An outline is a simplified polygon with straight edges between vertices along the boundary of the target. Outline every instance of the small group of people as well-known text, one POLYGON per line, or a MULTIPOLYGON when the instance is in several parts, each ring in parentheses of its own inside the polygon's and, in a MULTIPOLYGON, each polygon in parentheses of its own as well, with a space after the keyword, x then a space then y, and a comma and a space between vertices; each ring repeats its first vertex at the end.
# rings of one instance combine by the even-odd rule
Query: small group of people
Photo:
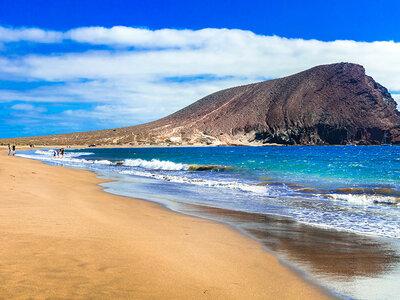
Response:
POLYGON ((55 158, 57 156, 59 159, 61 154, 61 158, 64 158, 64 155, 65 149, 63 148, 58 149, 54 150, 53 154, 55 158))
POLYGON ((10 155, 8 156, 13 155, 14 157, 16 149, 16 145, 14 143, 13 145, 9 144, 8 145, 8 151, 9 149, 8 155, 10 155))

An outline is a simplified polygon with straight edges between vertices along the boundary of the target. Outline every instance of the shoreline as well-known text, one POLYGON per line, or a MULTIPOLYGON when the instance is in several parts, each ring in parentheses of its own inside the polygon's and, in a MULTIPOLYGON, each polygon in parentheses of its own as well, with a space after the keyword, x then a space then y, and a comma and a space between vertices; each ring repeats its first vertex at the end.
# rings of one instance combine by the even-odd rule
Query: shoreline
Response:
POLYGON ((286 266, 279 263, 278 259, 266 251, 255 241, 226 225, 180 214, 152 202, 113 195, 103 191, 99 184, 107 181, 96 178, 93 172, 52 166, 36 161, 12 157, 2 154, 0 158, 1 169, 13 171, 0 174, 6 187, 2 189, 2 194, 7 196, 0 202, 3 209, 0 225, 7 247, 0 251, 0 255, 7 257, 14 268, 31 269, 19 274, 0 274, 1 278, 12 276, 0 289, 2 295, 13 297, 36 296, 65 296, 84 297, 90 295, 106 295, 124 298, 130 296, 141 298, 145 297, 180 298, 194 297, 229 298, 297 298, 318 299, 331 297, 320 288, 312 285, 286 266), (33 258, 26 260, 27 253, 22 256, 15 251, 21 243, 38 249, 23 249, 42 258, 41 263, 54 259, 51 264, 38 266, 38 261, 33 258), (67 268, 75 276, 86 274, 86 288, 81 286, 79 294, 71 294, 75 277, 64 273, 67 268), (61 245, 72 250, 81 243, 83 238, 84 242, 80 247, 82 251, 90 255, 83 258, 75 252, 68 253, 61 245), (42 276, 57 274, 58 279, 62 273, 64 280, 52 280, 44 283, 42 276), (15 198, 26 193, 25 186, 32 187, 29 199, 22 198, 15 204, 15 198), (30 209, 35 198, 43 205, 34 215, 30 209), (101 250, 100 244, 107 249, 112 244, 121 255, 114 256, 110 251, 101 250), (64 219, 66 215, 77 222, 56 223, 57 217, 64 219), (68 201, 68 206, 51 196, 58 195, 62 189, 61 199, 68 201), (108 279, 108 284, 94 291, 92 286, 96 286, 108 279), (35 284, 48 286, 48 288, 32 289, 35 284), (52 246, 47 239, 59 240, 52 246), (140 271, 136 269, 135 257, 138 261, 140 271), (35 177, 40 177, 41 186, 34 186, 39 183, 35 177), (55 265, 65 265, 59 268, 55 271, 55 265), (102 233, 106 233, 107 238, 101 238, 102 233), (42 186, 44 181, 51 186, 42 186), (120 275, 119 280, 114 279, 116 275, 120 275), (148 264, 140 264, 144 259, 148 264), (138 290, 129 290, 136 286, 138 290), (35 268, 40 268, 39 275, 35 268), (25 287, 30 282, 30 289, 25 287), (110 265, 105 262, 116 262, 110 265))
MULTIPOLYGON (((18 152, 20 148, 24 149, 23 151, 39 149, 55 149, 59 148, 72 149, 99 149, 122 148, 208 148, 231 147, 253 147, 257 148, 270 147, 374 147, 389 146, 400 147, 400 144, 369 144, 371 145, 363 144, 334 144, 330 145, 326 144, 317 145, 319 144, 301 145, 291 145, 271 143, 269 144, 255 145, 251 144, 247 144, 239 145, 235 144, 229 145, 214 145, 198 144, 188 145, 184 144, 158 145, 138 145, 122 144, 118 145, 114 144, 104 144, 98 145, 94 147, 90 147, 86 144, 82 145, 35 145, 31 148, 25 144, 20 145, 16 144, 18 152)), ((0 149, 6 149, 8 148, 7 144, 0 144, 0 149)))

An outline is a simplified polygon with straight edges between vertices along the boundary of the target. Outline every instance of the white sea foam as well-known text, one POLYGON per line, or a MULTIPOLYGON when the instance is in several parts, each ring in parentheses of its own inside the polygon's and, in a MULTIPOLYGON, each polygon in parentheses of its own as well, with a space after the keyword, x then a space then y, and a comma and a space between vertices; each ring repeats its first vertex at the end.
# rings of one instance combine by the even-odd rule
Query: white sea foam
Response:
POLYGON ((300 223, 315 227, 331 230, 341 231, 346 232, 353 233, 361 235, 375 236, 379 236, 400 239, 400 232, 399 228, 394 226, 390 226, 385 222, 374 223, 375 226, 364 226, 359 224, 355 224, 350 222, 346 222, 331 224, 325 224, 322 222, 311 222, 303 220, 296 220, 300 223))
POLYGON ((42 155, 52 155, 53 151, 54 150, 37 150, 36 149, 35 154, 42 155))
MULTIPOLYGON (((34 153, 41 156, 48 156, 53 157, 54 155, 54 151, 58 150, 56 149, 47 149, 43 150, 36 150, 34 153)), ((75 157, 80 156, 91 155, 95 153, 87 152, 65 152, 64 156, 67 157, 75 157)))
POLYGON ((60 156, 54 156, 54 152, 53 148, 48 150, 37 150, 31 154, 21 153, 17 153, 16 156, 44 161, 48 162, 61 163, 70 163, 74 165, 84 165, 91 164, 108 165, 112 165, 113 163, 107 160, 88 160, 75 157, 83 156, 88 155, 94 154, 89 152, 65 152, 64 157, 60 156))
POLYGON ((201 186, 219 188, 239 190, 256 194, 261 195, 272 195, 272 189, 266 186, 262 186, 250 184, 242 183, 234 181, 221 181, 206 179, 199 179, 189 178, 184 176, 180 176, 161 174, 156 174, 149 172, 145 172, 138 170, 126 170, 119 172, 122 174, 126 174, 140 176, 149 177, 157 179, 162 180, 178 183, 183 183, 201 186))
POLYGON ((351 203, 362 204, 367 204, 367 205, 375 203, 392 204, 398 204, 400 203, 400 199, 399 197, 389 196, 375 195, 357 194, 328 194, 328 198, 329 197, 334 200, 339 201, 346 201, 351 203))
POLYGON ((123 161, 123 165, 125 166, 134 167, 138 167, 147 169, 158 170, 187 170, 189 169, 189 165, 184 164, 180 163, 176 163, 169 161, 164 161, 156 159, 153 159, 149 161, 148 160, 138 159, 127 159, 123 161))
MULTIPOLYGON (((121 171, 122 174, 130 174, 138 176, 150 177, 162 180, 179 183, 183 183, 207 187, 221 188, 239 190, 259 195, 272 196, 281 194, 269 186, 243 183, 235 181, 223 181, 207 179, 198 179, 166 174, 159 174, 152 172, 147 172, 143 169, 149 170, 176 171, 184 171, 189 170, 190 165, 181 163, 175 163, 171 161, 166 161, 155 159, 150 160, 138 159, 126 159, 122 161, 122 166, 129 167, 133 169, 121 171)), ((37 150, 30 154, 17 154, 17 156, 34 159, 38 159, 44 161, 58 163, 70 163, 74 165, 115 165, 114 162, 107 160, 89 160, 75 157, 94 154, 90 152, 65 152, 64 158, 54 156, 54 149, 47 150, 37 150)), ((345 194, 334 193, 320 196, 326 196, 336 201, 344 201, 357 204, 368 205, 376 203, 391 204, 400 205, 400 198, 391 196, 359 194, 345 194)))
POLYGON ((259 185, 253 184, 251 180, 240 180, 236 181, 237 177, 231 176, 229 172, 225 174, 217 174, 209 172, 189 172, 197 169, 190 165, 155 159, 151 160, 137 159, 127 159, 118 162, 106 160, 91 160, 81 156, 93 154, 89 152, 65 152, 64 158, 54 157, 54 150, 36 150, 25 153, 18 153, 17 156, 40 160, 51 163, 75 167, 99 170, 109 169, 116 172, 144 177, 148 177, 170 182, 187 184, 193 186, 188 190, 204 190, 199 187, 211 188, 216 188, 212 201, 218 201, 219 195, 225 194, 226 203, 234 205, 238 208, 243 208, 253 207, 256 212, 262 211, 271 214, 281 215, 293 218, 298 221, 309 225, 364 234, 378 235, 396 238, 400 238, 400 230, 397 211, 400 197, 389 195, 358 194, 349 192, 343 193, 332 191, 328 194, 319 194, 315 191, 314 193, 297 195, 291 186, 259 185), (380 214, 381 210, 376 210, 366 218, 362 217, 364 212, 375 203, 393 203, 398 205, 380 205, 384 214, 380 214), (329 208, 333 204, 339 204, 348 214, 332 210, 325 210, 325 206, 329 208), (326 201, 327 196, 333 201, 326 201), (390 214, 388 218, 385 214, 390 214))

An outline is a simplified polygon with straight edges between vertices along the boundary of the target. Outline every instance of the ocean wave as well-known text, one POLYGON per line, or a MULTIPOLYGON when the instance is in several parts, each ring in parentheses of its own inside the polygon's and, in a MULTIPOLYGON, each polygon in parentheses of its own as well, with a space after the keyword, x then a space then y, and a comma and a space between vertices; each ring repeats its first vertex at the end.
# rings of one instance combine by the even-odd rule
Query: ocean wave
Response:
POLYGON ((17 153, 16 156, 26 158, 39 160, 47 162, 61 163, 65 164, 66 163, 71 163, 74 165, 78 164, 81 165, 90 164, 107 165, 111 165, 114 163, 108 160, 91 160, 76 158, 81 155, 89 155, 93 154, 88 152, 86 153, 77 153, 65 152, 64 157, 65 158, 54 156, 54 150, 38 150, 31 154, 17 153))
POLYGON ((132 167, 138 167, 147 169, 158 170, 187 170, 189 169, 189 165, 184 164, 180 163, 176 163, 169 161, 164 161, 156 159, 153 159, 149 161, 148 160, 138 159, 127 159, 123 161, 122 165, 132 167))
POLYGON ((138 159, 126 159, 122 161, 113 162, 106 160, 96 160, 78 159, 77 157, 95 154, 90 152, 65 152, 64 158, 54 156, 55 149, 47 149, 45 150, 36 150, 33 155, 25 154, 20 154, 28 158, 32 158, 36 159, 57 161, 61 159, 63 162, 67 162, 91 164, 96 164, 111 165, 140 168, 152 170, 175 171, 222 171, 230 169, 230 167, 215 165, 187 164, 171 162, 173 161, 154 159, 150 160, 138 159))
MULTIPOLYGON (((126 177, 128 184, 120 186, 128 186, 133 189, 132 196, 145 185, 144 192, 153 191, 158 193, 182 191, 182 195, 190 201, 192 192, 196 201, 203 201, 203 198, 212 203, 220 203, 221 207, 233 206, 238 209, 249 210, 288 217, 303 223, 315 226, 364 234, 380 235, 390 237, 400 238, 400 230, 398 224, 398 208, 400 208, 400 192, 389 188, 395 185, 376 185, 371 188, 346 188, 336 189, 339 185, 333 185, 328 188, 315 187, 282 181, 274 177, 258 177, 250 177, 242 173, 238 166, 238 172, 212 173, 216 171, 224 171, 230 169, 217 163, 223 164, 226 160, 215 160, 215 164, 209 165, 178 163, 166 160, 156 159, 136 159, 121 155, 101 157, 102 152, 90 149, 97 155, 92 157, 90 152, 76 152, 66 151, 64 158, 53 157, 54 149, 41 149, 23 153, 17 153, 17 156, 40 160, 48 163, 94 170, 100 174, 105 170, 104 174, 124 174, 142 177, 141 184, 136 187, 132 187, 133 178, 126 177), (149 180, 143 180, 144 177, 165 181, 162 185, 149 180), (373 212, 364 219, 365 212, 373 212), (196 193, 203 193, 200 198, 196 198, 196 193), (167 181, 176 184, 168 185, 167 181), (180 184, 184 188, 180 191, 180 184), (382 216, 381 211, 387 215, 382 216)), ((124 176, 118 175, 115 180, 124 180, 124 176)), ((170 159, 179 160, 179 156, 170 159)), ((133 155, 130 151, 127 155, 133 155)))
POLYGON ((214 165, 207 165, 176 163, 171 161, 155 159, 150 160, 138 159, 126 159, 122 161, 111 161, 103 159, 99 160, 91 160, 77 157, 91 155, 94 153, 88 152, 65 152, 64 158, 54 156, 54 149, 41 149, 29 154, 17 154, 17 156, 50 162, 84 166, 94 165, 113 166, 122 166, 129 169, 119 172, 121 173, 154 178, 177 183, 183 183, 200 186, 238 190, 264 196, 278 196, 284 194, 289 195, 290 191, 295 192, 307 193, 318 196, 328 198, 335 201, 344 201, 361 205, 380 204, 400 205, 400 191, 395 190, 388 188, 344 188, 327 191, 320 191, 300 186, 274 182, 264 182, 260 184, 252 184, 234 181, 229 181, 206 179, 191 178, 184 175, 179 176, 170 174, 153 172, 156 171, 217 171, 229 169, 229 167, 214 165), (289 189, 282 192, 282 188, 289 189), (152 172, 146 172, 145 170, 154 171, 152 172))
POLYGON ((230 167, 223 166, 217 165, 211 165, 191 164, 177 163, 170 161, 166 161, 155 159, 150 160, 138 159, 127 159, 121 162, 117 162, 116 165, 122 165, 130 167, 138 167, 146 169, 156 170, 175 171, 222 171, 230 169, 230 167))
POLYGON ((161 180, 178 183, 183 183, 200 186, 209 187, 229 189, 240 190, 245 192, 249 192, 260 195, 272 195, 273 190, 266 186, 262 186, 254 184, 250 184, 242 183, 234 181, 221 181, 205 179, 199 179, 189 178, 184 176, 180 176, 161 174, 156 174, 149 172, 145 172, 137 170, 124 170, 119 173, 124 174, 139 176, 149 177, 161 180))
MULTIPOLYGON (((54 155, 54 151, 58 150, 56 149, 45 149, 43 150, 36 150, 34 153, 38 155, 45 156, 49 156, 53 157, 54 155)), ((67 157, 76 157, 81 156, 92 155, 95 153, 87 152, 65 152, 64 156, 67 157)))
POLYGON ((378 195, 356 194, 329 194, 325 195, 327 196, 331 199, 338 201, 346 201, 351 203, 362 204, 385 204, 396 205, 400 204, 400 197, 388 196, 378 195))
POLYGON ((40 155, 52 155, 53 150, 37 150, 33 153, 40 155))
POLYGON ((216 165, 208 165, 194 164, 190 164, 188 170, 191 171, 223 171, 232 169, 232 167, 216 165))
POLYGON ((394 190, 390 188, 368 188, 352 187, 350 188, 345 188, 337 189, 333 190, 333 192, 343 194, 354 194, 373 195, 378 195, 391 196, 400 197, 400 191, 394 190))
POLYGON ((400 231, 398 227, 389 226, 386 224, 382 224, 375 226, 371 226, 370 228, 366 228, 363 231, 360 224, 354 225, 356 224, 351 224, 344 222, 341 224, 324 224, 320 222, 311 222, 304 220, 296 220, 300 223, 310 226, 325 229, 351 233, 366 236, 364 235, 371 236, 379 236, 398 239, 400 238, 400 231))

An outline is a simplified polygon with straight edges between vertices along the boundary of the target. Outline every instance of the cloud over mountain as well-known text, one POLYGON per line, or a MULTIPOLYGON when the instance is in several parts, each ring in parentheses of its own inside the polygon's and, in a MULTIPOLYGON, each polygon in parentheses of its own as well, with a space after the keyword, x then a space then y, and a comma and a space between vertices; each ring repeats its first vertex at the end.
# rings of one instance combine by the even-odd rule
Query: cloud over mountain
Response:
POLYGON ((283 37, 257 35, 249 31, 230 29, 179 30, 173 29, 154 30, 117 26, 112 28, 94 27, 76 28, 63 32, 46 30, 38 28, 0 28, 0 78, 3 87, 0 91, 0 105, 4 108, 17 104, 25 104, 58 107, 41 112, 43 119, 63 120, 63 126, 57 128, 58 132, 68 131, 68 124, 79 130, 131 125, 159 118, 191 103, 205 95, 224 88, 267 79, 282 77, 316 65, 345 61, 364 65, 368 74, 391 90, 395 99, 400 101, 400 43, 389 41, 366 42, 348 41, 336 41, 326 42, 315 40, 289 39, 283 37), (121 113, 119 118, 115 118, 115 112, 121 113), (91 127, 86 126, 89 119, 91 127))

